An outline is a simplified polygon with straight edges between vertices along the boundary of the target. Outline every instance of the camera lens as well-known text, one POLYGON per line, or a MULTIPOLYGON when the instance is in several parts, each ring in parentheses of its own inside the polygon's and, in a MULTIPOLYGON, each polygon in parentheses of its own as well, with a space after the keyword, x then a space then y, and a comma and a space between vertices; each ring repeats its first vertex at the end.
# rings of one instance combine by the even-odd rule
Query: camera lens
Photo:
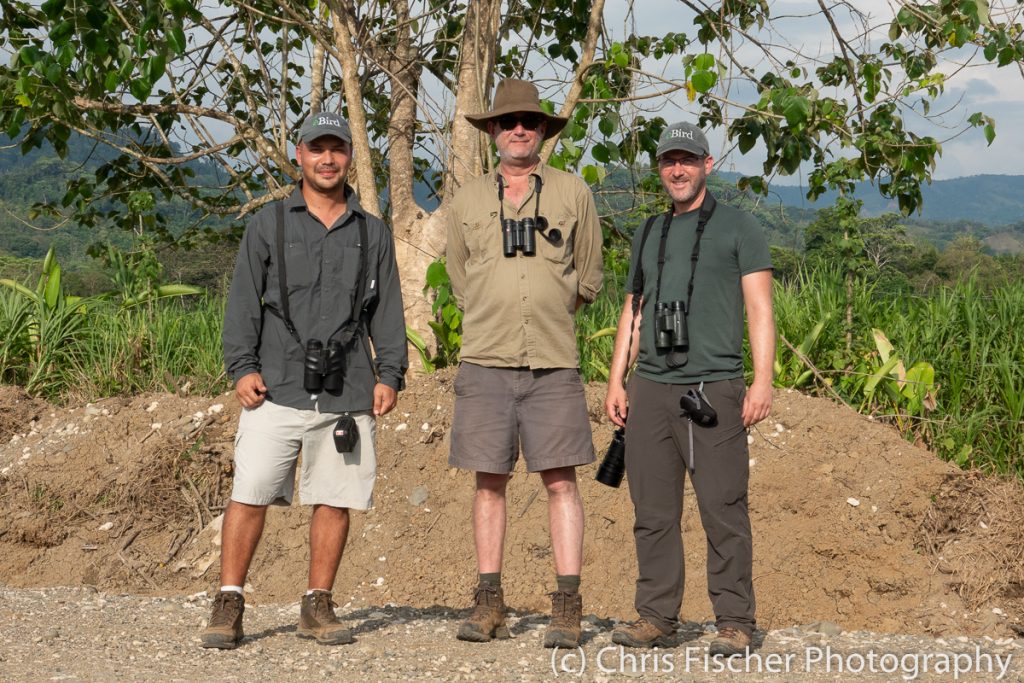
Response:
POLYGON ((615 488, 619 487, 625 473, 625 428, 619 427, 615 431, 605 456, 597 472, 596 479, 599 483, 615 488))

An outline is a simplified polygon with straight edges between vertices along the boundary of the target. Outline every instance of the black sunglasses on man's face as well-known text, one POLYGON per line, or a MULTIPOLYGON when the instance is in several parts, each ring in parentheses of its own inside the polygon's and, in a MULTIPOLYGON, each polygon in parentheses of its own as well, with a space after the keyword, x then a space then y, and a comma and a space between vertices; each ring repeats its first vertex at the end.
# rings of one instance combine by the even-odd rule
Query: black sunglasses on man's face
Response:
POLYGON ((514 130, 520 123, 524 129, 530 131, 534 130, 544 121, 544 117, 536 114, 525 114, 521 115, 515 114, 506 114, 497 118, 497 122, 501 129, 507 131, 514 130))

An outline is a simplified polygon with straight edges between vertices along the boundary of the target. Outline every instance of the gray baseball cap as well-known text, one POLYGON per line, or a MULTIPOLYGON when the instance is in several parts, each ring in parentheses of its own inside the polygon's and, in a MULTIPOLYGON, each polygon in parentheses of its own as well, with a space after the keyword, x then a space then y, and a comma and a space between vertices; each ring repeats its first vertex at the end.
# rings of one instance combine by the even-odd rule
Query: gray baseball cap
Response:
POLYGON ((299 143, 308 142, 322 136, 328 135, 336 137, 350 144, 352 143, 352 136, 348 122, 338 113, 327 111, 322 111, 312 114, 303 124, 299 133, 299 143))
POLYGON ((657 146, 656 157, 660 157, 670 151, 683 150, 701 156, 709 155, 709 147, 708 142, 702 130, 694 124, 683 122, 668 125, 662 133, 657 146))

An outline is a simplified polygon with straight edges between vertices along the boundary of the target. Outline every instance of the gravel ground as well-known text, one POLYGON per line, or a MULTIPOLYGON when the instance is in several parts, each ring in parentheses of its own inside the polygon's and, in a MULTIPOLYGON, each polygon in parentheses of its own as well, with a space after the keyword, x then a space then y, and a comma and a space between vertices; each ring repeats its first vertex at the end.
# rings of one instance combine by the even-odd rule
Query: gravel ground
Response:
POLYGON ((1024 682, 1024 640, 980 638, 938 639, 843 631, 834 624, 822 622, 760 634, 761 646, 750 658, 726 661, 706 658, 707 642, 714 636, 697 624, 686 624, 676 648, 650 651, 624 650, 610 643, 612 622, 587 616, 582 651, 554 651, 541 648, 544 615, 516 613, 510 620, 513 639, 485 644, 462 643, 453 636, 463 612, 442 608, 420 609, 392 606, 339 610, 339 616, 353 627, 358 642, 349 646, 327 647, 294 636, 299 604, 248 605, 245 618, 246 639, 236 651, 212 651, 199 648, 199 633, 208 617, 210 600, 206 594, 168 598, 107 594, 82 588, 0 589, 0 681, 299 681, 548 681, 552 680, 779 681, 1007 681, 1024 682))

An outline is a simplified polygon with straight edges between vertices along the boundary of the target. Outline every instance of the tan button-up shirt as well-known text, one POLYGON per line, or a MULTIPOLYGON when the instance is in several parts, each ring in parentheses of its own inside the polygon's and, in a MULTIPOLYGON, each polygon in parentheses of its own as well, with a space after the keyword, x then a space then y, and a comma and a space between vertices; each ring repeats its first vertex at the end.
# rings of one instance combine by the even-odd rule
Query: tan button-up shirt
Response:
MULTIPOLYGON (((542 179, 539 214, 548 220, 548 233, 557 228, 561 238, 552 241, 537 232, 535 256, 525 256, 518 250, 513 258, 503 256, 497 178, 493 173, 468 181, 456 194, 447 221, 447 268, 455 295, 464 310, 462 360, 490 367, 574 368, 579 366, 574 320, 577 296, 590 303, 597 296, 603 280, 602 235, 592 192, 579 177, 541 164, 536 172, 542 179)), ((530 189, 518 207, 504 201, 505 219, 533 218, 536 202, 536 181, 530 178, 530 189)))

